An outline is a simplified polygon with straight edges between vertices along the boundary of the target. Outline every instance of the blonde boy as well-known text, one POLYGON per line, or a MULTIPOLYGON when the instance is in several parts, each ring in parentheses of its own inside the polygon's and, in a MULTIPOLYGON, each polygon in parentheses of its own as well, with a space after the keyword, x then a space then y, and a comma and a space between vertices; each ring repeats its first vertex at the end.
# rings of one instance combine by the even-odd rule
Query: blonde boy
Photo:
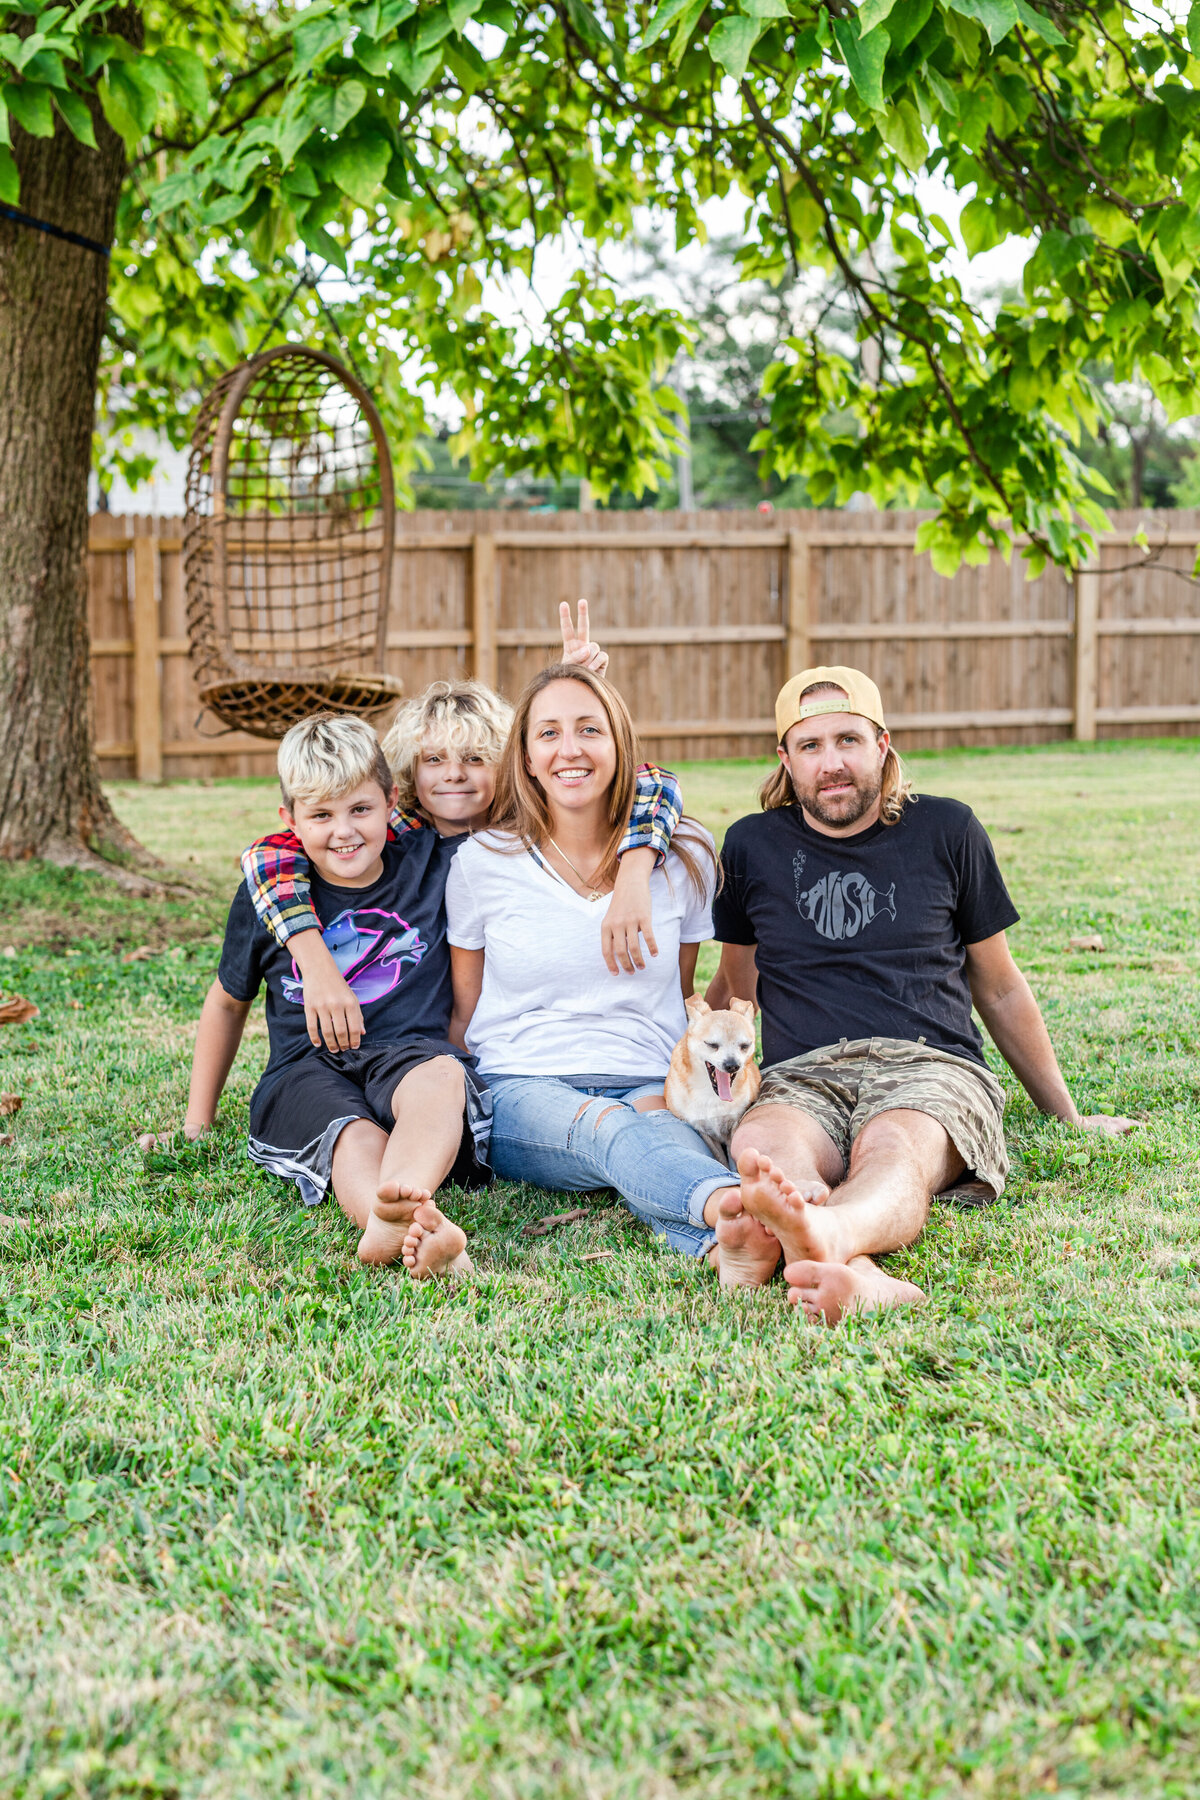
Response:
POLYGON ((252 1002, 265 983, 270 1056, 251 1101, 249 1154, 262 1166, 297 1183, 307 1203, 318 1203, 330 1188, 362 1234, 357 1253, 365 1263, 403 1259, 415 1277, 469 1267, 463 1232, 443 1215, 431 1197, 450 1176, 464 1183, 485 1181, 489 1098, 468 1060, 448 1039, 451 999, 444 907, 445 881, 458 840, 431 830, 394 835, 388 825, 398 793, 388 764, 371 726, 356 718, 318 716, 291 728, 280 746, 281 817, 305 859, 316 940, 352 996, 362 1024, 355 1047, 334 1053, 311 1041, 306 1023, 304 970, 257 918, 244 885, 231 905, 218 974, 204 1003, 194 1055, 186 1130, 191 1137, 210 1126, 252 1002))

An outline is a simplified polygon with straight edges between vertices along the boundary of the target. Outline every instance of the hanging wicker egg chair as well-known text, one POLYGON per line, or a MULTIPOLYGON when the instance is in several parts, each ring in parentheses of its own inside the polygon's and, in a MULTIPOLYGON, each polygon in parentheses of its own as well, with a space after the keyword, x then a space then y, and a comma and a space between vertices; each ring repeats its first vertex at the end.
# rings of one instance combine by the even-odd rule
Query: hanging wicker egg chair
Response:
POLYGON ((260 352, 222 376, 200 409, 189 462, 183 546, 190 654, 202 703, 229 727, 273 739, 316 710, 378 715, 402 695, 402 683, 382 672, 394 538, 394 488, 389 451, 377 410, 361 382, 323 351, 288 344, 260 352))

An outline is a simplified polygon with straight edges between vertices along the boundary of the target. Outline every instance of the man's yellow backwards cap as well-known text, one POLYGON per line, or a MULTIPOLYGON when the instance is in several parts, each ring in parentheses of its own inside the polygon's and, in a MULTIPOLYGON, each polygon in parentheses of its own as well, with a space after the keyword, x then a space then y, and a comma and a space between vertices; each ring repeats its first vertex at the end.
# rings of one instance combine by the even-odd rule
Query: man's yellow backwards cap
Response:
POLYGON ((778 741, 782 745, 791 726, 814 716, 842 712, 863 716, 881 729, 886 729, 880 694, 874 682, 860 671, 846 666, 821 667, 804 670, 787 682, 778 695, 775 708, 778 741), (845 695, 826 692, 812 695, 802 703, 801 696, 807 688, 827 683, 842 689, 845 695))

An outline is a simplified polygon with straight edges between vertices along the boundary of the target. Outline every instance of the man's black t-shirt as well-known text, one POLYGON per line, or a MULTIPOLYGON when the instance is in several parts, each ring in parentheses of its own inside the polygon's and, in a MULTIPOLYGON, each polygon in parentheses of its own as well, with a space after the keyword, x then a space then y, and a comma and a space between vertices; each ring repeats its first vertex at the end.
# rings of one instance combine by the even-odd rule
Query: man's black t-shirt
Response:
MULTIPOLYGON (((368 888, 330 886, 312 870, 311 895, 327 947, 362 1007, 365 1045, 391 1043, 414 1037, 445 1038, 453 1007, 444 900, 447 873, 461 837, 442 838, 433 829, 408 832, 384 847, 382 876, 368 888)), ((279 944, 256 916, 245 884, 241 884, 230 908, 218 974, 220 985, 236 1000, 253 1000, 264 981, 267 987, 266 1013, 271 1053, 258 1090, 312 1050, 305 1022, 302 981, 289 950, 279 944)))
POLYGON ((917 1042, 984 1064, 982 1038, 973 1020, 964 949, 1011 926, 1019 917, 1006 890, 989 838, 968 806, 950 799, 922 795, 890 827, 879 822, 850 838, 829 837, 809 827, 798 804, 743 818, 729 829, 723 848, 724 884, 714 903, 715 936, 720 942, 757 945, 764 1066, 843 1040, 881 1036, 917 1042))

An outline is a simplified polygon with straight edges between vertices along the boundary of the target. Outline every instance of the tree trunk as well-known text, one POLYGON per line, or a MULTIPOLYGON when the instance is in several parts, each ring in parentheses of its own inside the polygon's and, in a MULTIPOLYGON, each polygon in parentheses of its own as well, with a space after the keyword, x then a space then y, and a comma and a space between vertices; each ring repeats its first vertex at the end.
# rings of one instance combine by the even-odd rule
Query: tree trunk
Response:
MULTIPOLYGON (((103 854, 148 861, 114 815, 103 793, 93 748, 86 563, 87 497, 100 351, 106 316, 108 260, 97 253, 0 217, 0 856, 99 866, 103 854)), ((97 150, 80 145, 59 120, 52 139, 33 138, 14 124, 13 149, 21 177, 20 210, 109 246, 126 167, 124 147, 93 104, 97 150)), ((135 8, 109 14, 107 29, 140 42, 141 22, 135 8)))

